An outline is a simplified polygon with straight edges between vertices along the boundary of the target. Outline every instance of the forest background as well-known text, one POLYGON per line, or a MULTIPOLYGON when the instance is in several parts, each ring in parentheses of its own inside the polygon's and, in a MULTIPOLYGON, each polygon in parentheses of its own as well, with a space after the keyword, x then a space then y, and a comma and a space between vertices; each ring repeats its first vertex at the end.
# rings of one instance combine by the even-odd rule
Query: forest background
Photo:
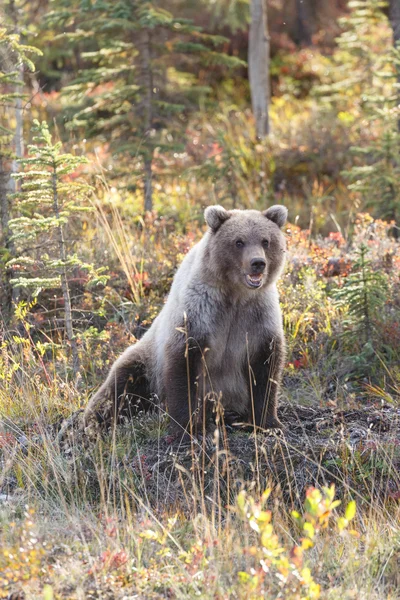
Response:
POLYGON ((155 3, 138 0, 3 0, 0 10, 0 467, 0 598, 32 598, 399 598, 399 526, 400 270, 399 235, 400 189, 400 49, 400 2, 396 0, 166 0, 155 3), (161 308, 180 260, 204 232, 203 209, 214 202, 229 208, 257 208, 280 202, 289 208, 288 264, 279 286, 288 351, 280 411, 287 433, 265 437, 223 428, 210 447, 171 450, 166 416, 157 410, 91 443, 73 437, 74 421, 118 354, 142 335, 161 308))

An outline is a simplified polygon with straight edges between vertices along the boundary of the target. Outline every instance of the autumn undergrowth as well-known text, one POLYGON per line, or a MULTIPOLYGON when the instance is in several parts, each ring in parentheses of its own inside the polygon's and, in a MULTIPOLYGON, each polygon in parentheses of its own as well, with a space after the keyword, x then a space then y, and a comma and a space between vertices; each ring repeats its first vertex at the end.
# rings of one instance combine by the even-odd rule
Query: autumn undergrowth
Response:
POLYGON ((0 598, 23 592, 26 598, 191 598, 398 598, 399 504, 400 497, 398 428, 399 372, 399 265, 395 242, 387 235, 390 225, 361 213, 355 221, 350 241, 339 232, 318 238, 292 224, 288 229, 288 266, 279 286, 288 347, 282 402, 283 436, 225 429, 222 416, 212 438, 180 448, 173 445, 168 435, 168 418, 160 409, 137 417, 99 439, 89 441, 71 431, 66 443, 59 435, 66 418, 76 416, 118 352, 141 335, 159 309, 178 262, 199 234, 194 226, 175 234, 174 220, 147 214, 146 220, 126 224, 113 206, 97 209, 97 243, 93 245, 95 255, 107 240, 111 276, 104 288, 90 295, 78 284, 74 308, 91 317, 77 335, 82 371, 76 380, 72 375, 68 348, 43 309, 48 298, 20 299, 13 326, 3 330, 1 343, 0 426, 0 598), (351 294, 346 297, 346 282, 359 271, 357 253, 363 243, 370 266, 384 278, 387 291, 378 312, 369 313, 368 339, 351 333, 351 294))

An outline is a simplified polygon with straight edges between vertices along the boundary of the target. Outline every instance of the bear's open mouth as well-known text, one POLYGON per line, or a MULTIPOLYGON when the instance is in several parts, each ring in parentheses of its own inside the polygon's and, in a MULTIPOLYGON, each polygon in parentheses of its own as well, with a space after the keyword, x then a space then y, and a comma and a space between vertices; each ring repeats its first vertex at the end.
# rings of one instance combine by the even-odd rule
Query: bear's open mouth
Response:
POLYGON ((250 275, 246 275, 245 278, 247 286, 251 288, 257 288, 261 287, 263 280, 263 275, 261 274, 252 274, 250 275))

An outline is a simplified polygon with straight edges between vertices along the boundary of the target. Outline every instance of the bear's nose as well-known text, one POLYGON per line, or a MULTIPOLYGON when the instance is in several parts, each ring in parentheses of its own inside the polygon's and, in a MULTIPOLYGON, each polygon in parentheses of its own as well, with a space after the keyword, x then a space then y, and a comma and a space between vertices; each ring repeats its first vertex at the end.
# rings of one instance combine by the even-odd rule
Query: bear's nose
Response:
POLYGON ((266 261, 262 258, 253 258, 250 262, 252 273, 258 274, 263 272, 265 269, 266 265, 266 261))

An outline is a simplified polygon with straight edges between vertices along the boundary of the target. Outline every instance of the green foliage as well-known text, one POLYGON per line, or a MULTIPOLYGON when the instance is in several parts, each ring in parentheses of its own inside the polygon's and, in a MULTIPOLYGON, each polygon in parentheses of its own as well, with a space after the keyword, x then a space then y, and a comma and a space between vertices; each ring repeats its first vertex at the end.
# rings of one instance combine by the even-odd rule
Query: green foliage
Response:
POLYGON ((60 142, 53 143, 47 124, 36 121, 33 128, 35 144, 29 146, 30 157, 19 161, 26 170, 14 175, 15 180, 21 181, 21 190, 13 195, 19 212, 22 216, 12 219, 9 224, 14 242, 18 244, 19 256, 11 260, 8 264, 18 276, 11 280, 12 285, 32 288, 37 295, 42 289, 60 287, 63 274, 77 267, 86 269, 96 281, 104 281, 104 276, 94 270, 92 266, 81 262, 78 257, 65 249, 64 228, 81 214, 92 210, 87 200, 91 187, 86 184, 75 181, 72 176, 79 166, 88 162, 85 158, 62 153, 62 146, 60 142), (66 252, 62 257, 61 245, 66 252))
POLYGON ((387 44, 390 34, 387 18, 383 12, 387 3, 380 0, 351 0, 348 4, 349 14, 340 19, 339 23, 343 31, 336 41, 338 47, 334 54, 332 69, 328 70, 330 82, 318 87, 316 92, 339 110, 345 110, 348 106, 348 101, 363 102, 364 95, 379 84, 376 75, 380 67, 380 62, 387 50, 387 44))
POLYGON ((61 42, 79 46, 83 62, 78 78, 63 90, 68 97, 67 117, 71 128, 80 128, 84 135, 99 137, 108 141, 119 162, 116 173, 126 175, 130 184, 143 176, 146 196, 146 210, 152 207, 151 188, 152 162, 156 152, 181 152, 185 141, 183 130, 189 114, 203 104, 211 89, 206 82, 200 81, 198 70, 216 66, 230 68, 244 64, 239 59, 219 53, 214 49, 227 39, 206 34, 189 20, 174 17, 172 13, 144 0, 126 1, 128 0, 93 2, 54 0, 52 12, 48 16, 48 23, 62 31, 68 29, 72 32, 58 35, 61 42))
POLYGON ((355 348, 368 350, 374 346, 374 335, 375 323, 380 316, 387 297, 387 279, 385 275, 374 268, 368 257, 368 247, 363 244, 357 251, 357 259, 354 264, 352 271, 345 280, 343 286, 333 291, 333 296, 338 305, 348 310, 343 322, 344 330, 343 334, 355 348))
MULTIPOLYGON (((276 165, 270 150, 268 143, 254 142, 255 136, 254 128, 250 127, 245 115, 238 111, 226 111, 215 118, 210 118, 205 127, 207 136, 212 140, 210 151, 201 163, 187 170, 185 177, 195 177, 197 181, 206 181, 208 185, 213 186, 214 191, 217 201, 222 203, 231 208, 241 207, 262 208, 273 201, 273 192, 270 187, 276 165)), ((207 141, 205 135, 201 141, 207 141)))
MULTIPOLYGON (((399 99, 400 53, 400 48, 393 48, 385 58, 385 64, 381 63, 381 69, 375 74, 381 86, 375 86, 373 91, 366 91, 365 96, 365 110, 374 133, 370 140, 362 145, 353 146, 351 150, 357 161, 350 170, 343 172, 350 182, 349 189, 360 194, 365 207, 382 217, 396 221, 400 213, 400 163, 399 152, 400 144, 399 121, 400 115, 398 103, 399 99)), ((396 227, 393 234, 398 237, 399 231, 396 227)))
POLYGON ((339 48, 350 55, 357 74, 363 73, 363 83, 372 82, 373 74, 376 68, 376 48, 370 43, 373 38, 374 31, 387 21, 382 9, 387 7, 387 1, 377 0, 350 0, 348 6, 350 13, 339 20, 339 22, 344 31, 337 40, 339 48))
POLYGON ((0 157, 8 157, 12 156, 10 145, 13 133, 9 126, 11 110, 15 108, 15 101, 24 97, 24 92, 20 89, 23 85, 23 81, 20 77, 19 69, 25 67, 33 73, 35 67, 30 57, 32 54, 39 56, 42 54, 40 50, 34 47, 21 43, 19 34, 10 33, 7 28, 1 26, 0 31, 0 116, 0 157))
MULTIPOLYGON (((358 164, 353 166, 351 170, 345 173, 350 181, 349 189, 360 193, 365 207, 372 209, 373 213, 381 217, 398 222, 400 211, 400 170, 399 147, 400 137, 397 127, 397 120, 390 109, 382 108, 380 114, 382 127, 379 136, 368 145, 363 147, 353 147, 351 152, 358 157, 358 164)), ((398 229, 394 228, 394 233, 398 238, 398 229)))
POLYGON ((73 329, 72 312, 68 277, 77 268, 86 270, 88 279, 93 284, 107 281, 103 268, 97 270, 90 264, 83 263, 71 250, 71 244, 66 240, 65 231, 79 215, 92 210, 87 201, 90 186, 74 180, 77 168, 87 162, 85 158, 62 153, 62 146, 60 142, 53 143, 47 124, 35 121, 33 129, 35 143, 29 146, 29 157, 19 162, 26 169, 14 175, 15 179, 21 182, 21 190, 12 196, 16 201, 18 211, 22 216, 10 220, 9 225, 17 251, 16 257, 7 262, 7 267, 12 269, 14 277, 9 281, 14 287, 32 289, 35 296, 45 289, 61 288, 63 294, 65 329, 71 345, 74 361, 74 371, 78 369, 79 359, 73 329))
POLYGON ((249 0, 220 0, 216 3, 215 0, 201 0, 211 14, 213 25, 224 26, 228 26, 234 34, 238 31, 247 29, 249 20, 249 0))

